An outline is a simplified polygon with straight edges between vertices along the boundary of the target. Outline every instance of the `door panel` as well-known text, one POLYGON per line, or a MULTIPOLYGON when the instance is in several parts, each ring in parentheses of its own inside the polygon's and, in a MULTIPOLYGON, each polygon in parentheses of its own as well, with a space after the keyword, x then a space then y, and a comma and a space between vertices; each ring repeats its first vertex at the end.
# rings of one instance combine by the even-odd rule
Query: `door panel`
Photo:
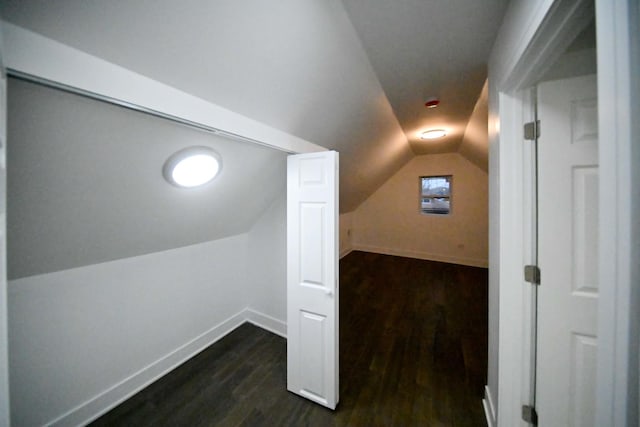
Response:
POLYGON ((300 253, 301 262, 300 281, 303 286, 315 286, 326 287, 325 279, 323 276, 323 268, 325 264, 323 242, 324 244, 324 225, 326 221, 326 211, 324 203, 300 203, 300 227, 307 234, 300 236, 300 244, 301 248, 300 253))
POLYGON ((288 390, 334 410, 338 401, 338 214, 338 152, 328 151, 324 152, 288 156, 287 209, 287 269, 287 352, 287 385, 288 390))
POLYGON ((595 377, 597 346, 597 341, 594 336, 590 336, 577 334, 572 334, 572 341, 571 355, 572 367, 570 389, 570 394, 571 398, 570 407, 571 412, 569 416, 572 421, 572 426, 593 426, 595 418, 595 396, 596 386, 595 377))
POLYGON ((540 426, 575 426, 586 427, 594 425, 596 356, 597 352, 598 256, 598 145, 596 79, 594 75, 543 83, 538 86, 538 114, 541 124, 541 134, 538 140, 539 172, 539 265, 541 269, 541 283, 538 290, 538 337, 536 398, 540 426))
POLYGON ((325 387, 325 367, 326 363, 325 358, 326 350, 325 345, 327 329, 326 327, 327 321, 326 316, 301 310, 299 320, 301 346, 304 350, 305 357, 303 369, 301 369, 301 394, 316 401, 326 401, 327 391, 325 387))
POLYGON ((573 292, 583 292, 586 296, 597 297, 598 287, 598 228, 593 226, 598 223, 598 204, 593 202, 598 200, 598 166, 585 166, 572 169, 573 177, 574 216, 573 221, 573 248, 575 255, 575 268, 573 278, 573 292))

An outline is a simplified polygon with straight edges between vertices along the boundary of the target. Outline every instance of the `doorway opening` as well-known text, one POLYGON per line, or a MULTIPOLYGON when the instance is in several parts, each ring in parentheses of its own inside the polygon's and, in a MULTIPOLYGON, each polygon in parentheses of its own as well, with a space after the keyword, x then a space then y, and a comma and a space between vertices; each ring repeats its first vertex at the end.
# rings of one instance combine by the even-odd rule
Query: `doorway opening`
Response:
POLYGON ((530 314, 529 343, 524 347, 530 368, 529 385, 529 404, 523 407, 523 420, 532 423, 595 426, 597 345, 599 191, 598 174, 598 122, 596 28, 594 6, 586 3, 582 13, 575 16, 560 38, 563 42, 553 55, 549 55, 538 68, 543 71, 534 77, 532 88, 524 91, 525 141, 524 157, 525 207, 524 221, 525 235, 524 254, 535 274, 525 279, 531 283, 530 299, 527 305, 530 314))

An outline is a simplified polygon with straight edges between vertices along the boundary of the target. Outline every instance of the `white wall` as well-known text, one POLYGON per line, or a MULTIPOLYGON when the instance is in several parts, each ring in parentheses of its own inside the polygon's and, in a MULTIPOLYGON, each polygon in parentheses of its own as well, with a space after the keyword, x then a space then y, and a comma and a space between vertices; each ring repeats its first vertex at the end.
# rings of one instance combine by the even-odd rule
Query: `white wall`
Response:
POLYGON ((462 141, 459 147, 458 152, 466 158, 487 173, 488 171, 488 83, 486 80, 484 85, 467 124, 462 141))
POLYGON ((246 234, 187 247, 11 281, 9 285, 9 334, 12 425, 40 425, 61 418, 62 424, 80 424, 117 400, 157 377, 245 320, 239 316, 244 310, 247 279, 247 250, 248 238, 246 234))
POLYGON ((263 327, 286 337, 286 230, 286 191, 285 174, 283 170, 282 177, 282 192, 254 225, 248 234, 248 259, 247 263, 248 281, 246 300, 251 321, 263 327))
POLYGON ((486 267, 488 259, 488 177, 486 173, 457 153, 417 156, 393 176, 360 206, 353 214, 353 249, 447 262, 486 267), (424 215, 419 212, 420 177, 431 175, 452 175, 452 211, 450 215, 424 215))

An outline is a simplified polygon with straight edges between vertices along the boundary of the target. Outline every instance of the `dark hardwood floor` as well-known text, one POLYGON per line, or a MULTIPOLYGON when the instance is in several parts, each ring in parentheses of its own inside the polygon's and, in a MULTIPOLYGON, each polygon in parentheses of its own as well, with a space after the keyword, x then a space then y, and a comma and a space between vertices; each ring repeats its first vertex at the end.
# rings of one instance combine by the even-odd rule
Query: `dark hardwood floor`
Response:
POLYGON ((94 426, 162 426, 482 426, 486 425, 481 403, 487 362, 487 270, 478 268, 359 252, 354 252, 340 261, 340 403, 335 413, 286 391, 286 340, 249 324, 243 325, 224 338, 94 422, 94 426))

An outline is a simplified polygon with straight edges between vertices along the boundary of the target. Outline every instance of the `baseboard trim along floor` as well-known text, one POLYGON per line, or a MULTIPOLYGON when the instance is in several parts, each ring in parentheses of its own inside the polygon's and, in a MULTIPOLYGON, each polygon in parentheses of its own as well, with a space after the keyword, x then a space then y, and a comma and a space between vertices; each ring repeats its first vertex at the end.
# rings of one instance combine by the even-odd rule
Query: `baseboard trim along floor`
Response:
POLYGON ((57 426, 71 426, 84 425, 96 419, 132 396, 190 359, 205 349, 226 336, 244 323, 249 322, 268 331, 286 338, 286 324, 282 321, 251 309, 247 308, 227 319, 163 357, 154 362, 103 392, 48 423, 46 425, 57 426))

